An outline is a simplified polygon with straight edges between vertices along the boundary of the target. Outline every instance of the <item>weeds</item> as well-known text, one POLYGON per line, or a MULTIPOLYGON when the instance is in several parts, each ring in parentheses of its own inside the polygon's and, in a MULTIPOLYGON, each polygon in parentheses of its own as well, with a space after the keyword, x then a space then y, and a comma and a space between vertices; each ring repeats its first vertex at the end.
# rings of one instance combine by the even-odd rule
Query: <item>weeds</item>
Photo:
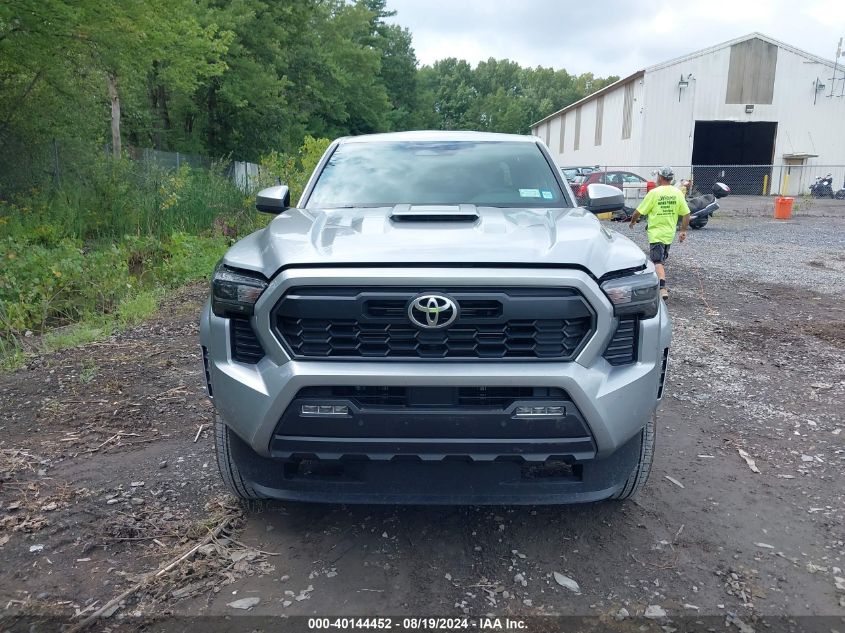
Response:
MULTIPOLYGON (((185 166, 170 172, 148 164, 96 155, 73 180, 63 180, 60 187, 32 188, 0 202, 0 369, 18 367, 31 351, 49 351, 98 340, 153 315, 166 290, 208 276, 232 240, 265 224, 270 219, 254 212, 250 195, 238 189, 225 174, 222 163, 207 170, 185 166)), ((329 140, 308 138, 298 152, 290 156, 273 153, 262 161, 263 185, 278 179, 289 183, 295 196, 299 195, 329 140)))
POLYGON ((80 373, 79 379, 81 383, 86 384, 90 383, 97 374, 99 369, 99 367, 94 363, 86 363, 81 372, 80 373))

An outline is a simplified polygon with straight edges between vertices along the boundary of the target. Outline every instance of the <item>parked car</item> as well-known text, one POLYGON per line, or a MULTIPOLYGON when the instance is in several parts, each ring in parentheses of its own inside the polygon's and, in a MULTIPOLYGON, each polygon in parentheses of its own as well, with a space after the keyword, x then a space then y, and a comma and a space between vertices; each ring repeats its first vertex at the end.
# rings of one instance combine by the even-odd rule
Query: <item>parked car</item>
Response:
POLYGON ((659 296, 655 269, 638 246, 623 235, 605 230, 594 213, 621 209, 624 200, 618 189, 594 183, 587 188, 585 208, 579 208, 545 146, 534 137, 466 132, 407 132, 336 139, 328 148, 293 209, 286 185, 258 192, 256 209, 277 215, 268 225, 231 246, 215 269, 200 325, 204 375, 214 411, 214 434, 219 472, 230 491, 242 500, 269 498, 318 502, 457 504, 569 503, 628 498, 640 490, 649 476, 655 447, 655 411, 663 392, 671 334, 670 316, 659 296))
POLYGON ((569 183, 572 184, 575 179, 580 176, 584 176, 600 169, 599 165, 594 167, 580 166, 582 167, 560 167, 561 171, 569 183))
POLYGON ((575 185, 572 186, 577 199, 581 202, 585 201, 587 197, 587 189, 588 185, 596 183, 611 185, 623 191, 626 206, 635 206, 656 183, 631 172, 623 171, 594 171, 586 176, 575 185))

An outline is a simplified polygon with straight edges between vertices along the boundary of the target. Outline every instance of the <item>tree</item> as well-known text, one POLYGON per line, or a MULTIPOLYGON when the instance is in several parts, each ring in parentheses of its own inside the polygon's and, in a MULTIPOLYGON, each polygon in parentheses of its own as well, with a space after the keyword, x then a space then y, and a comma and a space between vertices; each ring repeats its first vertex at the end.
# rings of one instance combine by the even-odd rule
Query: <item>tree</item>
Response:
POLYGON ((410 31, 386 20, 396 13, 387 8, 387 0, 129 0, 103 3, 99 0, 5 0, 0 6, 0 171, 7 182, 9 172, 35 174, 27 180, 43 179, 56 147, 51 139, 72 140, 98 152, 110 137, 113 152, 119 156, 123 144, 256 161, 273 150, 289 154, 297 150, 305 136, 326 137, 415 128, 466 129, 527 133, 531 123, 616 80, 541 67, 524 68, 514 61, 489 58, 473 68, 467 61, 449 57, 419 68, 410 31))
POLYGON ((83 130, 98 127, 91 108, 97 102, 105 105, 111 122, 113 149, 119 152, 123 95, 144 90, 150 72, 154 67, 162 82, 181 91, 191 90, 202 78, 222 73, 226 68, 218 62, 228 39, 213 26, 201 28, 195 15, 200 7, 190 0, 145 0, 141 2, 102 3, 97 0, 79 0, 69 3, 58 0, 11 0, 0 7, 0 75, 5 86, 24 86, 10 102, 0 104, 5 115, 0 135, 9 134, 13 126, 18 128, 18 134, 60 132, 77 136, 83 130), (43 110, 46 125, 22 118, 23 106, 36 101, 36 97, 42 98, 36 107, 43 110))

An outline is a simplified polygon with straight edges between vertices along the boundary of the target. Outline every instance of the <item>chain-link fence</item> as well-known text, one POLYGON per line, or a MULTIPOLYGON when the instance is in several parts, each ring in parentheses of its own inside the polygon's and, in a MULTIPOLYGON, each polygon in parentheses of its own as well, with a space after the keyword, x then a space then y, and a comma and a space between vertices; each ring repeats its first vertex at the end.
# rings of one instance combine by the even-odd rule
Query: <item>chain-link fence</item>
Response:
MULTIPOLYGON (((58 188, 64 183, 82 183, 97 161, 107 161, 112 154, 109 145, 100 146, 79 140, 55 140, 48 143, 7 143, 0 154, 0 200, 17 193, 52 186, 58 188)), ((227 159, 215 159, 198 155, 124 146, 124 154, 131 160, 143 165, 147 173, 154 171, 161 173, 171 172, 186 166, 197 169, 221 169, 242 191, 251 192, 258 186, 260 173, 259 164, 227 159)))
MULTIPOLYGON (((673 165, 675 184, 685 186, 688 197, 709 194, 717 181, 730 186, 732 196, 767 198, 775 196, 788 196, 801 199, 804 205, 824 204, 845 214, 845 165, 697 165, 681 166, 673 165)), ((635 208, 656 180, 658 165, 642 166, 598 165, 581 171, 592 171, 570 179, 570 184, 577 198, 582 199, 586 196, 586 185, 593 183, 603 183, 615 186, 623 190, 627 206, 635 208)))
POLYGON ((242 161, 213 159, 203 156, 178 152, 171 152, 145 148, 128 147, 127 154, 130 158, 150 167, 167 170, 177 170, 184 166, 195 168, 211 169, 218 165, 223 166, 225 173, 244 191, 251 192, 258 184, 260 172, 260 168, 258 164, 242 161))

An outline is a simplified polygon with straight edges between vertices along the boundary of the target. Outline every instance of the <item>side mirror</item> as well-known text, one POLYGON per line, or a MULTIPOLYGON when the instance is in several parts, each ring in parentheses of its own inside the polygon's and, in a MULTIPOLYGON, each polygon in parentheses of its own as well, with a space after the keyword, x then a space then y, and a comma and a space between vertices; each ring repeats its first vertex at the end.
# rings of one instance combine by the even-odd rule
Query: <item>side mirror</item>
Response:
POLYGON ((594 183, 587 186, 587 197, 586 208, 593 213, 611 212, 620 210, 624 208, 624 193, 618 188, 610 185, 594 183))
POLYGON ((263 189, 257 194, 255 206, 258 211, 274 214, 278 214, 283 212, 290 207, 290 192, 287 186, 281 185, 263 189))

